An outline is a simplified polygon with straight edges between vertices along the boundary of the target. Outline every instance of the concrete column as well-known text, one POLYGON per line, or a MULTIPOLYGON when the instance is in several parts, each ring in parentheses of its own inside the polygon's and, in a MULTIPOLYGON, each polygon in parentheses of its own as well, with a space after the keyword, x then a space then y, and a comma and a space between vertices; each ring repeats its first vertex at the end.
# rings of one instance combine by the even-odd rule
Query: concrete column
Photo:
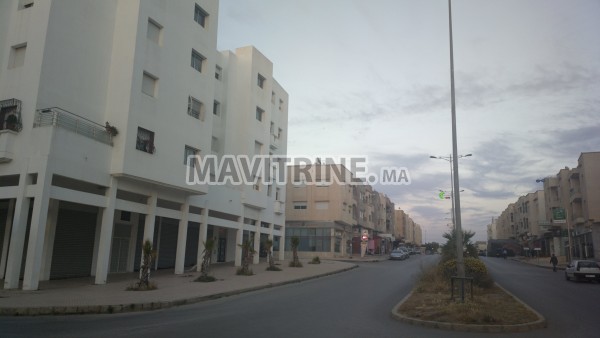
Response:
POLYGON ((284 260, 285 258, 285 227, 283 227, 281 228, 282 236, 280 237, 279 256, 279 260, 284 260))
POLYGON ((111 180, 110 185, 107 191, 106 205, 102 210, 102 220, 98 245, 95 276, 95 284, 106 284, 109 269, 112 238, 114 224, 114 220, 116 197, 118 186, 118 182, 116 178, 112 177, 111 180))
POLYGON ((257 223, 254 239, 254 244, 253 242, 254 250, 256 251, 253 257, 253 264, 257 264, 259 263, 260 255, 260 243, 261 233, 260 231, 262 227, 261 224, 260 220, 258 220, 257 223))
POLYGON ((242 265, 242 248, 241 248, 243 237, 243 219, 242 217, 242 221, 239 222, 239 227, 236 231, 236 242, 235 255, 235 259, 234 266, 239 267, 242 265))
POLYGON ((12 227, 12 221, 14 213, 15 203, 15 199, 10 199, 8 204, 7 217, 5 221, 5 228, 2 247, 2 250, 0 258, 0 279, 4 279, 9 245, 10 235, 12 227))
POLYGON ((26 197, 25 192, 27 187, 28 177, 28 169, 26 165, 21 170, 17 195, 15 203, 13 219, 11 229, 10 242, 6 264, 6 272, 4 278, 4 289, 15 289, 19 287, 19 282, 22 259, 24 249, 28 212, 30 205, 30 199, 26 197))
MULTIPOLYGON (((144 231, 142 239, 142 244, 141 242, 142 247, 146 240, 147 240, 153 243, 155 220, 157 204, 157 193, 155 192, 148 198, 147 210, 144 227, 144 231)), ((143 249, 140 253, 141 257, 140 258, 140 267, 143 263, 143 249)), ((141 278, 142 269, 140 269, 140 276, 141 278)))
POLYGON ((176 254, 175 269, 174 274, 183 274, 184 272, 185 255, 187 239, 187 235, 189 215, 189 198, 186 198, 185 202, 182 206, 181 214, 181 218, 179 222, 178 235, 176 254))
POLYGON ((208 208, 204 208, 202 215, 202 221, 200 225, 199 234, 198 250, 196 267, 196 271, 200 273, 203 258, 203 254, 205 247, 205 243, 207 239, 208 217, 208 208))
POLYGON ((23 281, 23 290, 37 290, 40 278, 40 271, 43 249, 45 244, 46 226, 46 221, 48 216, 49 200, 51 186, 52 174, 47 168, 38 173, 37 183, 38 189, 35 194, 30 229, 25 269, 23 281))
POLYGON ((59 200, 51 199, 49 205, 47 220, 45 245, 44 246, 40 280, 49 280, 50 276, 51 268, 51 262, 55 236, 58 215, 59 205, 59 200))
POLYGON ((95 229, 94 240, 93 253, 91 270, 90 274, 94 277, 96 276, 96 271, 98 255, 98 251, 100 240, 102 227, 103 213, 103 208, 99 208, 96 219, 96 223, 95 229))

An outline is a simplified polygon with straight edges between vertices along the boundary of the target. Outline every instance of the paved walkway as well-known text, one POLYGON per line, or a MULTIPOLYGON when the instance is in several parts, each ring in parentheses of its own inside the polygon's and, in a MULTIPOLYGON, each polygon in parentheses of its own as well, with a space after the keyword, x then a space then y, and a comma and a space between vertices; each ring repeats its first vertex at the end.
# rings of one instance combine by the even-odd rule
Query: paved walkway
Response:
MULTIPOLYGON (((231 264, 214 264, 210 273, 218 280, 210 283, 193 282, 201 274, 195 271, 177 275, 173 274, 173 270, 160 270, 152 273, 151 279, 159 287, 154 291, 126 291, 126 288, 136 282, 137 273, 115 274, 109 275, 108 284, 95 286, 93 277, 45 281, 40 283, 39 290, 31 291, 0 289, 0 315, 39 315, 54 314, 111 313, 160 309, 238 294, 245 292, 326 276, 355 268, 354 262, 381 260, 388 257, 371 257, 340 260, 322 260, 322 264, 308 264, 308 260, 301 260, 304 266, 300 268, 290 268, 287 261, 277 262, 283 271, 266 271, 267 264, 263 262, 252 266, 254 276, 236 276, 236 268, 231 264)), ((2 286, 4 280, 0 280, 2 286)))
MULTIPOLYGON (((551 269, 553 268, 551 263, 550 262, 550 257, 532 257, 516 256, 514 257, 509 257, 509 259, 518 261, 524 263, 537 266, 539 267, 551 269)), ((567 263, 560 263, 556 266, 558 270, 565 270, 567 263)))

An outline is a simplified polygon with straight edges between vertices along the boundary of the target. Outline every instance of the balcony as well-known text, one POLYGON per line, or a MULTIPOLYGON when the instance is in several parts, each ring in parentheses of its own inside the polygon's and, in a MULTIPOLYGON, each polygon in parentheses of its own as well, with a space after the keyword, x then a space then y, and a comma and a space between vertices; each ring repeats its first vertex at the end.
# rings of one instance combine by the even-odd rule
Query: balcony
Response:
POLYGON ((0 130, 0 163, 7 163, 13 160, 14 156, 14 146, 17 135, 17 132, 10 130, 0 130))
POLYGON ((581 201, 582 197, 580 190, 577 188, 571 188, 570 191, 570 203, 572 203, 576 201, 581 201))
POLYGON ((280 148, 281 144, 280 137, 279 139, 278 135, 272 134, 270 136, 270 149, 273 150, 280 148))
POLYGON ((282 214, 285 210, 285 203, 281 201, 274 201, 274 213, 278 214, 282 214))
POLYGON ((579 178, 580 169, 578 168, 574 168, 572 169, 571 170, 569 176, 571 178, 579 178))
POLYGON ((113 145, 112 140, 113 135, 116 135, 116 128, 112 127, 104 126, 72 113, 57 107, 53 107, 37 110, 34 121, 34 127, 51 126, 60 127, 74 132, 81 135, 111 146, 113 145))

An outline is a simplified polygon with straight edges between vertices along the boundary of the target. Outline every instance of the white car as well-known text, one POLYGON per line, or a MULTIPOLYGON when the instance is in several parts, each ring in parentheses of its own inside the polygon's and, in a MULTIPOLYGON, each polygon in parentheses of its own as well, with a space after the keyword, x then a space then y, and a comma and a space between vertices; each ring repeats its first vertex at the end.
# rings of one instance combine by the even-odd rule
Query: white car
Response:
POLYGON ((591 281, 593 280, 600 281, 600 266, 597 261, 589 260, 573 260, 567 266, 565 270, 565 276, 566 280, 587 280, 591 281))

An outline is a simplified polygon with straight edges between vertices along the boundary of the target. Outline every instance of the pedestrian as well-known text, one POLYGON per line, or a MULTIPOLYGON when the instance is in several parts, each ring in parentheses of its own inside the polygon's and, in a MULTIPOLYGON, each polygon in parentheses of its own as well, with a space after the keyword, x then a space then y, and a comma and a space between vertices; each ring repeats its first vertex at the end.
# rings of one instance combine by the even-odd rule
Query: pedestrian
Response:
POLYGON ((554 253, 553 253, 550 259, 550 262, 553 266, 553 271, 556 272, 557 270, 556 265, 557 267, 558 261, 558 260, 554 253))
POLYGON ((507 251, 508 250, 504 249, 502 255, 503 253, 503 258, 506 259, 507 255, 507 251))

